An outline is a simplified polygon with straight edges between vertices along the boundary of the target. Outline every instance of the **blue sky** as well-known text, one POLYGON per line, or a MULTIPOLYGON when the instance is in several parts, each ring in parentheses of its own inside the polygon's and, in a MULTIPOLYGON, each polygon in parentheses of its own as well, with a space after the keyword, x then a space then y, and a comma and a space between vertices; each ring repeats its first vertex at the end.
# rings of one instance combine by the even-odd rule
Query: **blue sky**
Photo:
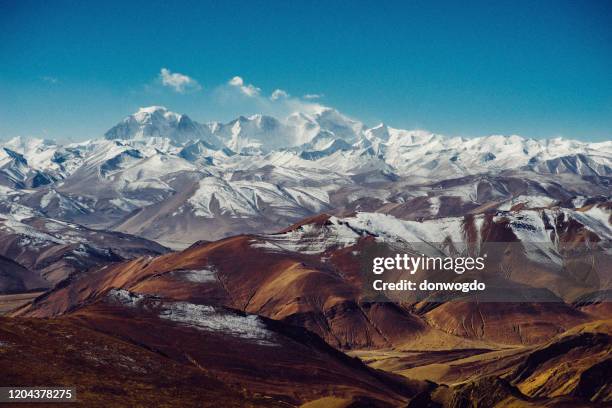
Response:
POLYGON ((612 140, 612 1, 492 1, 473 2, 247 1, 191 2, 147 1, 113 2, 0 0, 0 139, 21 135, 76 140, 99 136, 114 123, 141 106, 160 104, 200 121, 231 119, 239 114, 266 113, 282 114, 288 107, 283 97, 271 102, 268 97, 276 88, 286 91, 295 104, 306 94, 324 95, 317 101, 372 125, 382 121, 394 127, 426 129, 448 135, 475 136, 498 133, 541 138, 561 136, 593 141, 612 140), (236 75, 244 79, 242 87, 227 84, 236 75), (159 73, 166 67, 166 86, 159 73))

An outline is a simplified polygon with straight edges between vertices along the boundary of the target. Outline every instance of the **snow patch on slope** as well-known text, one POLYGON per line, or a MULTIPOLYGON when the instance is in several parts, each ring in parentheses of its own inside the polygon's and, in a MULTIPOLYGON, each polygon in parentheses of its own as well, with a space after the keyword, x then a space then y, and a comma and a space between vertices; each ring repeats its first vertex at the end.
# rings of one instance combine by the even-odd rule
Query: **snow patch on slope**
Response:
POLYGON ((375 236, 377 241, 395 243, 399 242, 410 243, 441 243, 445 241, 458 242, 464 242, 463 227, 463 218, 445 218, 420 222, 401 220, 387 214, 359 212, 353 217, 344 218, 330 217, 326 225, 307 224, 282 234, 265 235, 251 244, 255 247, 262 248, 274 251, 289 251, 307 254, 319 254, 333 247, 342 248, 355 244, 360 237, 368 235, 375 236))
POLYGON ((259 317, 255 315, 242 315, 231 313, 205 305, 199 305, 185 302, 165 303, 159 317, 163 319, 185 324, 191 327, 203 330, 223 333, 244 339, 253 341, 259 345, 273 346, 277 344, 272 341, 273 337, 273 333, 269 331, 259 317))
POLYGON ((203 283, 212 282, 216 281, 216 274, 213 270, 207 269, 203 269, 199 270, 186 270, 176 271, 172 273, 180 277, 180 278, 189 282, 198 283, 203 283))
POLYGON ((131 308, 141 307, 147 302, 147 308, 158 310, 160 319, 168 320, 201 330, 220 333, 252 341, 260 345, 271 346, 277 345, 273 340, 274 334, 268 330, 262 320, 257 315, 244 315, 206 305, 202 305, 185 302, 166 302, 154 297, 133 293, 124 289, 112 289, 107 293, 107 298, 112 301, 131 308))
POLYGON ((323 252, 332 247, 336 247, 340 248, 353 245, 361 235, 357 232, 348 227, 346 223, 335 217, 330 217, 327 224, 323 226, 308 224, 299 227, 291 231, 281 234, 264 235, 258 240, 254 240, 251 245, 254 247, 266 249, 272 251, 286 251, 297 252, 307 254, 318 254, 323 252))
POLYGON ((524 204, 528 208, 539 208, 548 207, 556 203, 558 201, 547 196, 535 195, 519 195, 506 202, 498 207, 499 210, 508 211, 517 204, 524 204))

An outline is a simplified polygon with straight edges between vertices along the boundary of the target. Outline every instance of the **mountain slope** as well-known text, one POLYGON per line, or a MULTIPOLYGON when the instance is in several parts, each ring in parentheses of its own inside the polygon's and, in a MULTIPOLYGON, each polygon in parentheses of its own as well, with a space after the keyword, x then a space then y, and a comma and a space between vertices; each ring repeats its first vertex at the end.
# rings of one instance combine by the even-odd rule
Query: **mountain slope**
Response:
POLYGON ((78 225, 60 221, 33 214, 24 217, 0 213, 0 255, 3 259, 7 258, 13 262, 12 267, 7 259, 3 264, 3 282, 10 277, 13 284, 0 292, 13 292, 20 288, 26 291, 34 289, 49 288, 71 275, 84 272, 91 268, 144 255, 157 255, 168 252, 168 249, 152 241, 117 232, 94 230, 78 225))
MULTIPOLYGON (((183 301, 225 306, 302 326, 316 333, 334 346, 348 349, 368 347, 403 347, 421 337, 435 336, 470 339, 484 343, 531 344, 543 341, 575 325, 591 320, 592 316, 573 308, 570 304, 578 294, 590 293, 610 285, 609 281, 589 282, 571 266, 576 248, 576 238, 594 240, 600 233, 604 239, 607 229, 585 213, 568 213, 567 217, 576 216, 583 224, 531 210, 511 214, 521 222, 508 221, 504 216, 453 218, 424 222, 402 221, 386 215, 361 213, 343 219, 327 216, 312 217, 277 234, 236 236, 215 242, 197 243, 184 251, 155 258, 142 258, 93 271, 39 298, 29 307, 18 313, 40 317, 52 316, 66 312, 111 288, 122 288, 139 293, 160 295, 183 301), (367 288, 371 273, 362 267, 376 251, 397 251, 400 243, 420 243, 417 250, 432 256, 446 253, 464 242, 490 252, 491 257, 502 256, 499 261, 505 268, 497 269, 497 260, 491 261, 495 268, 478 277, 505 289, 501 292, 492 292, 492 296, 501 295, 509 305, 503 308, 475 303, 430 303, 436 298, 407 298, 402 301, 414 303, 411 307, 389 302, 394 298, 371 297, 367 288), (536 239, 545 233, 543 217, 557 218, 556 236, 551 235, 545 243, 536 239), (532 300, 513 304, 512 295, 521 299, 526 293, 532 300), (568 261, 568 267, 555 264, 559 259, 568 261), (563 228, 565 222, 574 226, 569 230, 563 228), (535 248, 530 245, 534 240, 539 243, 535 248), (567 249, 562 242, 572 243, 567 249)), ((603 278, 607 277, 605 256, 601 268, 593 271, 603 278)), ((455 273, 445 278, 460 279, 455 273)))

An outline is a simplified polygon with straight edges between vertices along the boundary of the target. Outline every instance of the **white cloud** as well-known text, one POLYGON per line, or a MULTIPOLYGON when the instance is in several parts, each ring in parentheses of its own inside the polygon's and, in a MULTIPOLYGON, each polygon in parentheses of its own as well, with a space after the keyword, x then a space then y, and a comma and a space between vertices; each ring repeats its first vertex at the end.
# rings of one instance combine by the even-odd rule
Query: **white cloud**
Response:
POLYGON ((244 82, 242 78, 239 76, 234 76, 228 83, 233 86, 239 87, 243 86, 244 82))
POLYGON ((302 97, 305 99, 318 99, 323 97, 323 95, 321 94, 306 94, 302 97))
POLYGON ((229 85, 237 88, 245 95, 251 97, 258 96, 261 90, 261 89, 251 84, 245 84, 243 79, 239 76, 235 76, 227 82, 229 85))
POLYGON ((198 82, 194 79, 186 75, 179 73, 172 73, 168 68, 162 68, 160 72, 159 77, 162 81, 162 85, 172 88, 176 92, 180 93, 184 93, 187 91, 197 91, 201 89, 201 87, 198 82))
POLYGON ((285 98, 289 97, 289 94, 285 91, 281 89, 277 89, 273 91, 270 97, 271 100, 274 101, 279 100, 277 99, 285 98))
POLYGON ((247 84, 242 76, 234 76, 224 84, 214 89, 212 94, 217 98, 217 103, 224 106, 228 109, 232 109, 237 114, 244 114, 245 112, 258 113, 274 116, 278 118, 285 117, 295 112, 301 112, 309 114, 315 114, 326 108, 315 100, 311 100, 323 95, 313 95, 309 98, 292 96, 284 89, 277 88, 269 94, 252 84, 247 84))

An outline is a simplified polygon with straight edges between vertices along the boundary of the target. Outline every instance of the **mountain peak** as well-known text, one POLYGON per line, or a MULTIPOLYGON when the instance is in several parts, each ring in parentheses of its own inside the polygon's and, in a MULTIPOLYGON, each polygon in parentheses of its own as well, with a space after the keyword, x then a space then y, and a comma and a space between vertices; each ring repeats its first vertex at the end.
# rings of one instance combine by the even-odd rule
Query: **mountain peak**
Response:
POLYGON ((150 106, 148 107, 142 107, 135 113, 131 115, 126 118, 128 120, 132 118, 140 122, 147 121, 151 121, 155 117, 164 118, 165 120, 176 121, 180 120, 183 115, 170 111, 166 107, 160 106, 150 106))
POLYGON ((173 112, 162 106, 141 107, 141 108, 133 114, 128 116, 123 120, 105 133, 105 138, 110 140, 121 139, 144 139, 154 137, 162 137, 167 138, 175 142, 182 143, 191 140, 204 140, 208 143, 215 146, 220 147, 221 143, 212 133, 209 127, 193 121, 186 115, 173 112))
POLYGON ((57 143, 55 141, 48 139, 44 139, 35 137, 27 136, 17 136, 7 140, 3 145, 9 147, 13 150, 24 150, 28 148, 42 147, 47 146, 55 145, 57 143))
POLYGON ((365 131, 366 137, 374 137, 380 139, 387 142, 390 136, 388 126, 381 122, 381 123, 376 126, 365 131))
POLYGON ((157 105, 152 105, 154 106, 142 107, 138 109, 137 113, 150 113, 148 114, 154 113, 159 111, 166 112, 169 110, 166 107, 157 105))

